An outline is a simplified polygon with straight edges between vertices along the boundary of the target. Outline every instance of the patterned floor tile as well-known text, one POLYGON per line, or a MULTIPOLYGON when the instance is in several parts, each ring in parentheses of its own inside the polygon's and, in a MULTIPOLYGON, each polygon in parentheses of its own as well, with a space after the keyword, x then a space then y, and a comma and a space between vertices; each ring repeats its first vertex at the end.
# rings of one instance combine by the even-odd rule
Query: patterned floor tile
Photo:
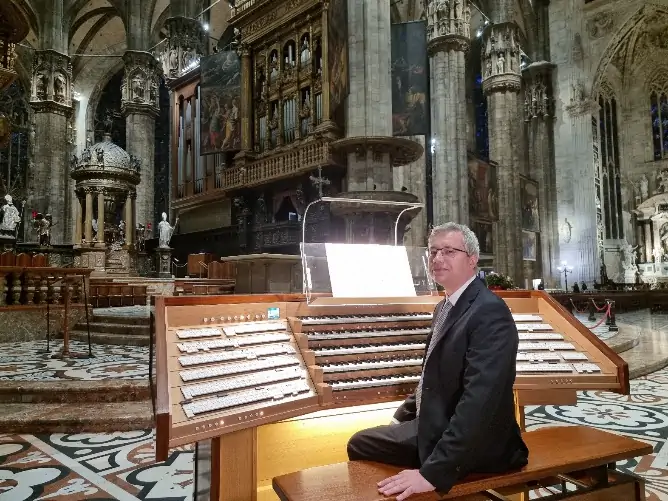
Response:
MULTIPOLYGON (((46 353, 47 341, 34 341, 19 343, 0 343, 0 380, 31 381, 94 380, 124 379, 139 380, 148 378, 148 347, 123 346, 92 344, 91 348, 94 358, 74 358, 60 359, 51 357, 62 350, 62 340, 55 340, 50 343, 50 350, 46 353)), ((74 353, 88 353, 88 343, 70 341, 70 350, 74 353)))

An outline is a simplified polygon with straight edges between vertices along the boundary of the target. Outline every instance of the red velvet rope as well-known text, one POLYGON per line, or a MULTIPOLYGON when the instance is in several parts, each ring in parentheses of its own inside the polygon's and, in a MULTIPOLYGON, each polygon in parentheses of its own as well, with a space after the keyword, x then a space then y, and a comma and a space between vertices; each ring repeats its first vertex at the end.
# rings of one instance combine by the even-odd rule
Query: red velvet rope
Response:
POLYGON ((611 310, 611 308, 610 304, 607 304, 607 310, 600 320, 597 324, 591 327, 588 328, 593 331, 595 329, 601 325, 608 316, 610 316, 611 310))
POLYGON ((584 310, 578 310, 572 299, 573 298, 569 298, 570 301, 573 307, 576 311, 576 312, 582 314, 587 312, 584 310))
POLYGON ((594 298, 590 299, 597 311, 601 311, 605 309, 609 306, 608 305, 607 303, 605 304, 601 307, 600 308, 598 307, 593 299, 594 298))

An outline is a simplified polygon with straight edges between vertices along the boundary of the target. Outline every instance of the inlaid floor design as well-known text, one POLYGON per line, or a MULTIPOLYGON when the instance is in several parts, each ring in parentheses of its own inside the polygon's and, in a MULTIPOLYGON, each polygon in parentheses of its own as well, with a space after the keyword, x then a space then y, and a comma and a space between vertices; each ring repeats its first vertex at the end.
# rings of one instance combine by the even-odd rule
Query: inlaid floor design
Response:
MULTIPOLYGON (((188 501, 192 499, 193 453, 187 448, 174 450, 166 462, 154 463, 154 431, 78 434, 15 435, 0 434, 0 501, 31 501, 42 500, 65 501, 134 501, 139 500, 188 501)), ((634 472, 647 480, 647 501, 668 501, 668 368, 632 381, 630 397, 604 392, 582 392, 576 406, 544 406, 527 408, 527 428, 534 429, 547 426, 583 424, 626 435, 653 444, 654 453, 638 460, 633 460, 620 465, 621 469, 634 472)), ((668 345, 668 315, 648 315, 641 312, 637 315, 625 313, 623 321, 641 324, 665 333, 668 345)), ((133 359, 146 365, 147 348, 109 347, 108 356, 126 356, 128 364, 133 359)), ((118 360, 109 360, 110 365, 91 372, 85 365, 77 365, 78 378, 105 378, 118 360)), ((0 371, 8 371, 13 357, 22 354, 19 346, 15 351, 1 351, 0 371)), ((41 367, 33 372, 64 371, 68 369, 48 369, 41 367)), ((129 377, 145 378, 146 372, 129 377)), ((38 362, 46 364, 59 361, 47 360, 38 362)), ((607 333, 597 332, 601 337, 607 333)))
MULTIPOLYGON (((20 343, 0 343, 0 380, 27 381, 101 380, 118 379, 142 380, 148 378, 148 347, 123 346, 92 344, 91 348, 94 358, 50 358, 54 355, 61 352, 63 344, 62 340, 50 341, 49 352, 46 352, 47 341, 32 341, 20 343)), ((70 352, 87 355, 89 352, 87 343, 76 341, 70 341, 70 352)))

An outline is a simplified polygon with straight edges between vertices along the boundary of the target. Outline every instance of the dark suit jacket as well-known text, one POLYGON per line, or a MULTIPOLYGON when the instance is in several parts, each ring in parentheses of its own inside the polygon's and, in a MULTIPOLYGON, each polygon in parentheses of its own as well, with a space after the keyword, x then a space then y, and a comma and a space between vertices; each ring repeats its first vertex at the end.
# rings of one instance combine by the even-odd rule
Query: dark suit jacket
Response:
MULTIPOLYGON (((522 439, 515 414, 513 389, 516 373, 515 368, 519 337, 512 315, 504 301, 486 288, 482 280, 474 279, 464 291, 450 311, 444 326, 445 333, 433 350, 427 362, 423 364, 423 384, 421 408, 418 420, 418 447, 421 466, 420 473, 439 491, 448 492, 457 480, 469 473, 495 473, 522 467, 527 463, 528 450, 522 439)), ((415 395, 411 395, 393 415, 400 422, 416 419, 415 395)), ((444 300, 435 308, 435 316, 443 305, 444 300)))

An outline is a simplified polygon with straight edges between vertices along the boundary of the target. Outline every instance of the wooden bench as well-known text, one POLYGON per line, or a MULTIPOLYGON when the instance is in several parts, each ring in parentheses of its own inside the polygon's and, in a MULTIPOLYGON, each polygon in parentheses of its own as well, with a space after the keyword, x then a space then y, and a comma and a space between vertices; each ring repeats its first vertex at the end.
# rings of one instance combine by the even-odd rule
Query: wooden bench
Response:
MULTIPOLYGON (((560 499, 591 501, 634 501, 645 500, 644 481, 634 475, 624 474, 613 469, 615 462, 651 453, 653 449, 651 445, 622 436, 587 427, 576 426, 547 428, 523 433, 524 439, 530 451, 529 464, 522 469, 499 475, 470 475, 454 486, 448 494, 440 495, 434 492, 409 496, 409 501, 431 501, 450 499, 463 501, 492 500, 500 501, 512 499, 506 496, 540 487, 553 486, 565 487, 568 482, 570 493, 539 498, 547 500, 560 499)), ((352 461, 312 468, 273 478, 273 487, 281 501, 379 501, 389 499, 378 493, 376 483, 399 472, 401 468, 365 461, 352 461)))

